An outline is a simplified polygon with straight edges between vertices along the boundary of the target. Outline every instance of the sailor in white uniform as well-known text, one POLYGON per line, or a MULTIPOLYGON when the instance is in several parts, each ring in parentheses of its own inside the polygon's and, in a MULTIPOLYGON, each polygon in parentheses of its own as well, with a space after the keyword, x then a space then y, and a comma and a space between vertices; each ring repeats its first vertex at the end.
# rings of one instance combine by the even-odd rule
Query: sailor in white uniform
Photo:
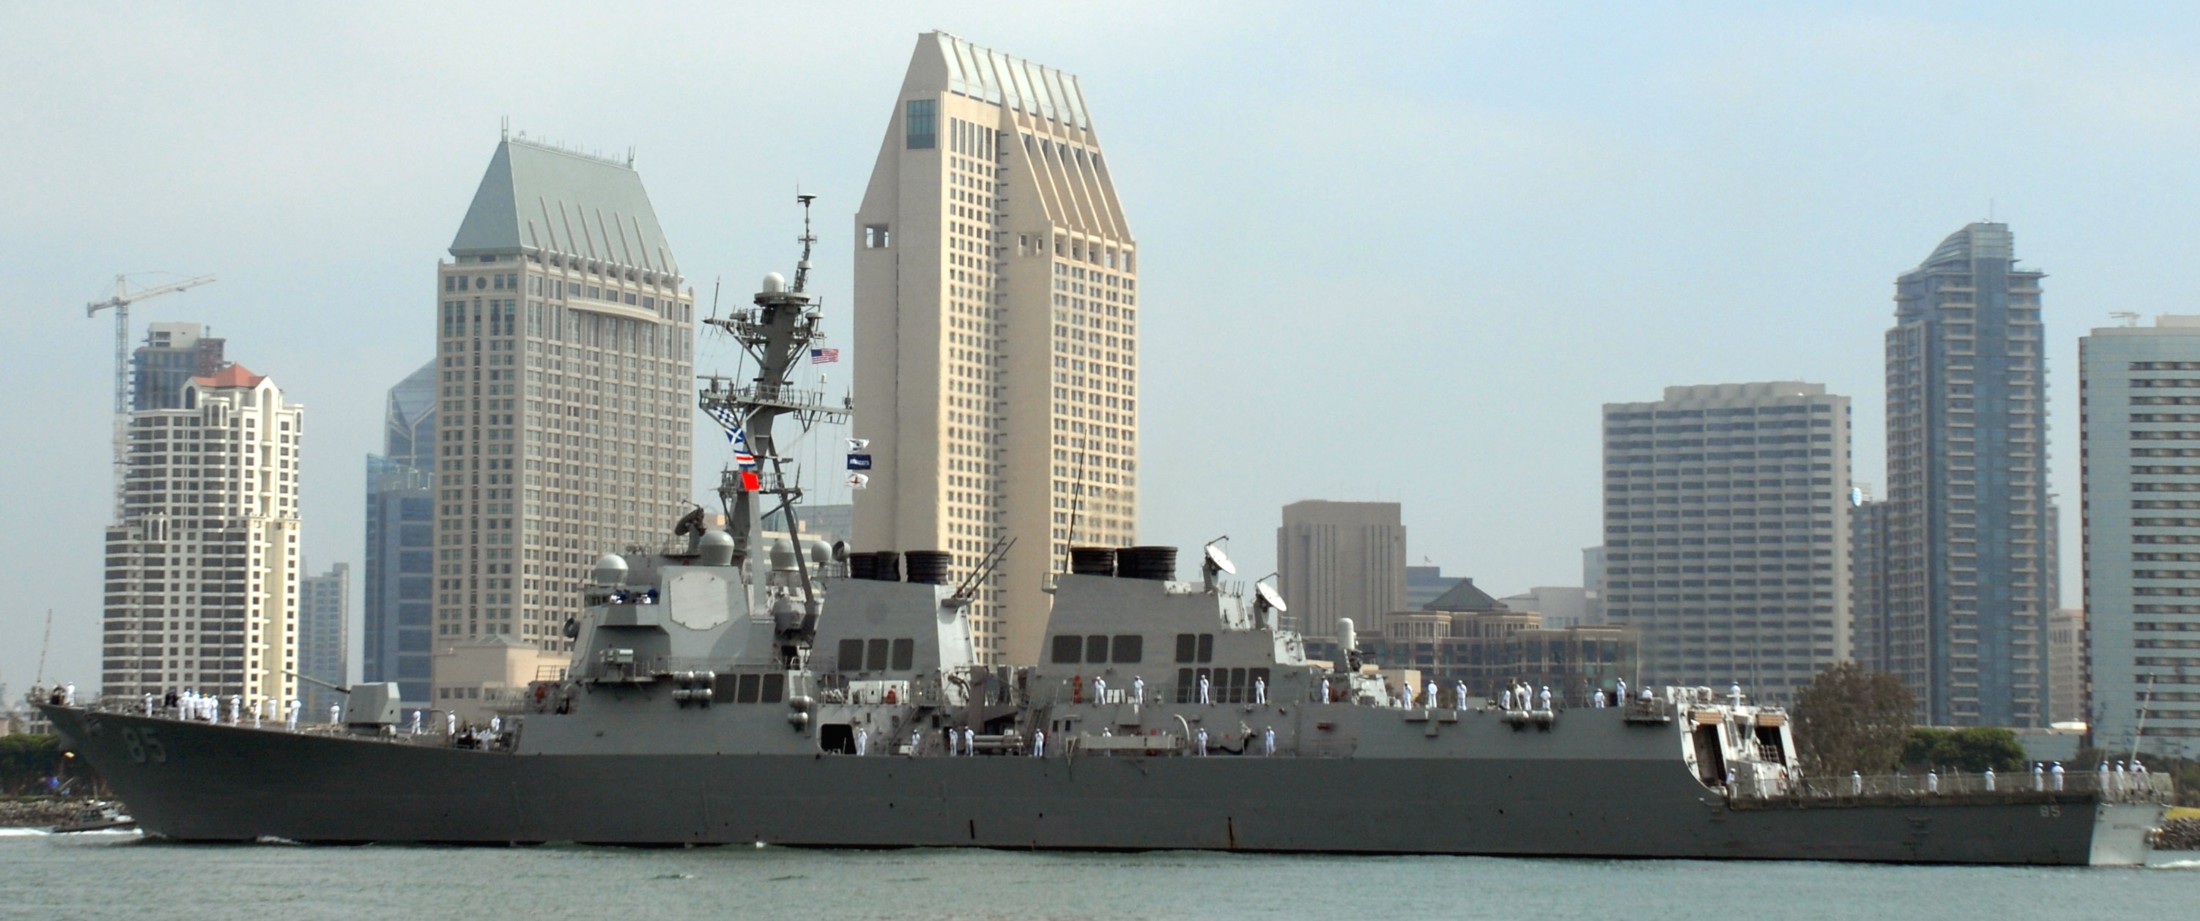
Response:
POLYGON ((1197 731, 1197 737, 1198 755, 1203 757, 1208 755, 1208 746, 1209 738, 1208 731, 1203 727, 1197 731))
POLYGON ((1144 690, 1145 686, 1143 681, 1142 676, 1134 676, 1132 687, 1133 695, 1133 703, 1142 705, 1144 696, 1144 690))
POLYGON ((1321 685, 1322 702, 1326 704, 1332 702, 1330 679, 1326 676, 1322 678, 1321 685))
POLYGON ((1552 698, 1550 690, 1547 686, 1542 686, 1540 693, 1540 708, 1547 711, 1552 709, 1552 698))
POLYGON ((412 712, 411 725, 411 734, 418 735, 422 733, 423 711, 416 709, 412 712))
POLYGON ((1929 771, 1926 779, 1927 793, 1937 794, 1939 790, 1939 779, 1936 771, 1929 771))
POLYGON ((241 715, 242 699, 240 695, 232 695, 229 699, 229 722, 233 725, 241 724, 241 715))
POLYGON ((1261 705, 1266 705, 1266 687, 1265 678, 1261 677, 1255 677, 1254 686, 1255 703, 1261 705))
POLYGON ((1512 692, 1509 687, 1501 691, 1499 699, 1499 705, 1501 710, 1508 710, 1512 709, 1512 692))
POLYGON ((973 728, 966 727, 963 731, 963 736, 964 746, 967 754, 971 756, 975 756, 975 734, 973 728))
POLYGON ((457 724, 455 712, 446 712, 446 733, 447 737, 455 737, 457 730, 457 724))
POLYGON ((502 723, 501 716, 492 716, 490 723, 491 734, 496 735, 501 734, 502 723))
POLYGON ((1094 692, 1094 704, 1098 705, 1106 703, 1107 687, 1106 681, 1104 677, 1096 677, 1093 682, 1094 692))
POLYGON ((330 717, 329 721, 332 725, 341 722, 341 704, 331 704, 330 709, 330 717))
POLYGON ((1861 795, 1862 791, 1863 783, 1860 772, 1852 770, 1851 785, 1852 795, 1861 795))
POLYGON ((1454 708, 1463 710, 1468 699, 1468 694, 1466 686, 1462 680, 1455 682, 1455 689, 1454 708))
POLYGON ((1264 744, 1264 755, 1271 756, 1275 755, 1276 743, 1276 733, 1272 727, 1265 727, 1263 736, 1264 744))
POLYGON ((2034 762, 2032 766, 2032 778, 2033 784, 2032 788, 2036 792, 2044 791, 2044 772, 2042 767, 2038 762, 2034 762))
POLYGON ((1404 709, 1412 709, 1414 701, 1414 689, 1408 682, 1401 685, 1401 707, 1404 709))
POLYGON ((1607 708, 1607 700, 1605 692, 1600 686, 1594 691, 1593 704, 1593 708, 1607 708))
POLYGON ((921 730, 913 732, 912 736, 910 754, 913 758, 921 753, 921 747, 922 735, 921 730))
POLYGON ((1996 778, 1992 769, 1989 767, 1983 771, 1982 778, 1985 792, 1995 792, 1996 788, 1996 778))
POLYGON ((858 730, 855 739, 855 755, 861 757, 867 755, 867 751, 868 729, 858 730))
POLYGON ((76 706, 76 688, 75 683, 71 682, 66 684, 64 692, 64 705, 71 707, 76 706))
POLYGON ((148 715, 153 714, 154 702, 154 695, 148 692, 143 695, 144 712, 148 715))
POLYGON ((1045 735, 1043 730, 1034 732, 1032 751, 1032 756, 1036 758, 1043 758, 1045 747, 1045 735))
POLYGON ((1436 682, 1432 679, 1426 682, 1424 700, 1424 706, 1432 708, 1436 706, 1438 702, 1438 692, 1436 682))
POLYGON ((286 728, 291 731, 297 731, 300 716, 303 708, 303 701, 295 698, 291 700, 286 721, 286 728))
POLYGON ((1615 702, 1624 702, 1627 695, 1627 686, 1623 677, 1616 680, 1616 691, 1614 696, 1615 702))
POLYGON ((1199 703, 1203 705, 1211 705, 1211 685, 1209 677, 1202 674, 1198 679, 1198 685, 1199 703))
POLYGON ((2059 761, 2052 763, 2050 770, 2053 791, 2060 792, 2064 790, 2064 778, 2065 772, 2063 767, 2059 761))

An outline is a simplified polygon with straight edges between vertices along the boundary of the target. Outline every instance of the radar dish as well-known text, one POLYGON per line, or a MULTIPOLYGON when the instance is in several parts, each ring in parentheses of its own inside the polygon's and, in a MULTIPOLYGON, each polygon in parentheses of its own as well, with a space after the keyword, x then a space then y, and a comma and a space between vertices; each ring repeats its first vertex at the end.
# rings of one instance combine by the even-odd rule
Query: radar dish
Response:
POLYGON ((1205 547, 1205 556, 1207 561, 1221 572, 1234 575, 1236 570, 1234 565, 1220 547, 1214 544, 1210 544, 1205 547))
POLYGON ((1256 592, 1260 600, 1270 607, 1280 612, 1288 611, 1287 607, 1280 595, 1272 586, 1264 582, 1255 584, 1256 592))

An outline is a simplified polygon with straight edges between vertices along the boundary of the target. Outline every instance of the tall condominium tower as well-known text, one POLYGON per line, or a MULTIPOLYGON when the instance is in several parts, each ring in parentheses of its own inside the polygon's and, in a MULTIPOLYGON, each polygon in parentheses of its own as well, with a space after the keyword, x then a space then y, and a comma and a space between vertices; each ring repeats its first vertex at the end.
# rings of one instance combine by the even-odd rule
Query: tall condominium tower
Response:
POLYGON ((1922 719, 1934 725, 2032 726, 2044 723, 2046 651, 2041 636, 2054 600, 2047 598, 2051 554, 2039 271, 2015 267, 2012 235, 2003 223, 1973 223, 1947 237, 1918 268, 1896 279, 1896 324, 1886 335, 1889 666, 1919 696, 1922 719))
POLYGON ((186 384, 178 408, 135 410, 128 419, 128 459, 120 520, 107 530, 102 690, 131 697, 178 688, 245 699, 290 699, 298 662, 299 558, 299 496, 302 407, 286 402, 274 382, 235 364, 186 384))
POLYGON ((435 519, 436 415, 439 373, 437 361, 430 361, 389 391, 386 404, 383 453, 367 456, 365 526, 363 676, 369 682, 399 681, 402 701, 426 703, 430 689, 436 568, 435 519))
POLYGON ((133 352, 131 362, 132 379, 131 408, 135 410, 179 408, 184 387, 194 378, 213 374, 226 364, 223 357, 225 340, 206 336, 200 324, 184 322, 157 322, 149 325, 145 343, 133 352))
POLYGON ((1308 500, 1285 505, 1277 535, 1278 589, 1289 606, 1289 614, 1304 634, 1315 637, 1335 637, 1338 618, 1352 618, 1358 632, 1373 636, 1383 615, 1407 609, 1406 536, 1399 503, 1308 500))
POLYGON ((2141 751, 2183 757, 2200 756, 2200 481, 2200 316, 2163 316, 2151 327, 2096 328, 2079 343, 2085 630, 2088 635, 2091 696, 2089 720, 2096 744, 2112 752, 2141 751))
POLYGON ((551 651, 569 650, 563 624, 580 611, 580 587, 596 557, 637 545, 656 546, 669 535, 691 486, 693 303, 641 182, 631 165, 510 139, 499 144, 444 262, 439 265, 435 641, 438 648, 473 636, 506 635, 551 651))
MULTIPOLYGON (((300 595, 298 672, 301 676, 341 687, 349 685, 347 632, 349 619, 350 566, 345 563, 336 563, 326 573, 302 577, 300 595)), ((341 703, 340 695, 308 680, 302 684, 303 698, 310 712, 322 713, 333 703, 341 703)))
POLYGON ((1667 387, 1662 401, 1604 405, 1605 578, 1604 615, 1609 623, 1641 628, 1641 685, 1724 686, 1737 681, 1763 701, 1786 702, 1820 670, 1848 658, 1851 649, 1848 571, 1851 418, 1849 400, 1808 382, 1773 382, 1667 387))
POLYGON ((1137 255, 1078 82, 1073 76, 934 32, 920 37, 855 223, 855 434, 868 439, 874 459, 867 490, 855 493, 855 535, 862 547, 950 550, 960 575, 968 575, 998 542, 1016 541, 977 593, 972 617, 980 662, 1035 662, 1050 606, 1049 579, 1074 545, 1128 545, 1136 530, 1137 255))
POLYGON ((1850 572, 1849 576, 1852 643, 1851 657, 1867 668, 1877 671, 1893 671, 1890 645, 1889 568, 1891 549, 1888 525, 1888 503, 1859 497, 1850 510, 1849 545, 1850 572))

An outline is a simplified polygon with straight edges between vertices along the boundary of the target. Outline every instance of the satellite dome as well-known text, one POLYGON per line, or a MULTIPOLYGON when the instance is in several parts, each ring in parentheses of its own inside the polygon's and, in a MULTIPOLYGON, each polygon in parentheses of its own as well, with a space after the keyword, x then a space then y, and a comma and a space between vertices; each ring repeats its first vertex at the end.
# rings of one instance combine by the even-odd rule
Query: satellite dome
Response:
POLYGON ((773 272, 765 276, 762 283, 762 292, 769 294, 783 293, 786 289, 786 279, 781 273, 773 272))
POLYGON ((800 565, 800 560, 794 546, 785 540, 775 540, 771 546, 771 557, 773 569, 781 571, 790 571, 798 569, 800 565))
POLYGON ((706 532, 699 540, 697 545, 700 564, 708 566, 721 566, 730 565, 734 554, 735 542, 731 535, 723 530, 713 529, 706 532))
POLYGON ((628 563, 617 554, 607 553, 597 559, 592 572, 592 579, 597 585, 614 586, 623 584, 624 579, 628 572, 628 563))

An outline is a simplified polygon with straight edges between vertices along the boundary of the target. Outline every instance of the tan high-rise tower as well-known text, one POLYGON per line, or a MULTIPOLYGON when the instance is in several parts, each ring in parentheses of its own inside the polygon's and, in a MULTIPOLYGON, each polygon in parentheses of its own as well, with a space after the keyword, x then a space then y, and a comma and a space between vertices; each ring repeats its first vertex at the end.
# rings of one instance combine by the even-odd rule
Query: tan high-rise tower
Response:
POLYGON ((855 494, 855 543, 869 549, 939 549, 953 552, 957 579, 967 578, 993 545, 1006 537, 1016 542, 979 590, 973 617, 981 663, 1035 663, 1050 604, 1046 585, 1072 545, 1124 546, 1136 532, 1136 250, 1076 78, 936 31, 920 37, 855 224, 855 435, 869 440, 874 463, 868 488, 855 494))
POLYGON ((249 701, 288 700, 298 688, 291 674, 299 669, 300 533, 299 498, 303 411, 269 379, 233 364, 187 380, 160 401, 173 407, 140 409, 129 414, 126 488, 120 518, 106 533, 106 587, 101 690, 130 697, 182 690, 249 701))
POLYGON ((569 650, 563 623, 580 612, 580 586, 597 556, 638 544, 654 546, 669 535, 691 486, 693 300, 632 165, 511 139, 500 143, 438 274, 434 645, 438 651, 471 637, 502 634, 553 652, 569 650))

